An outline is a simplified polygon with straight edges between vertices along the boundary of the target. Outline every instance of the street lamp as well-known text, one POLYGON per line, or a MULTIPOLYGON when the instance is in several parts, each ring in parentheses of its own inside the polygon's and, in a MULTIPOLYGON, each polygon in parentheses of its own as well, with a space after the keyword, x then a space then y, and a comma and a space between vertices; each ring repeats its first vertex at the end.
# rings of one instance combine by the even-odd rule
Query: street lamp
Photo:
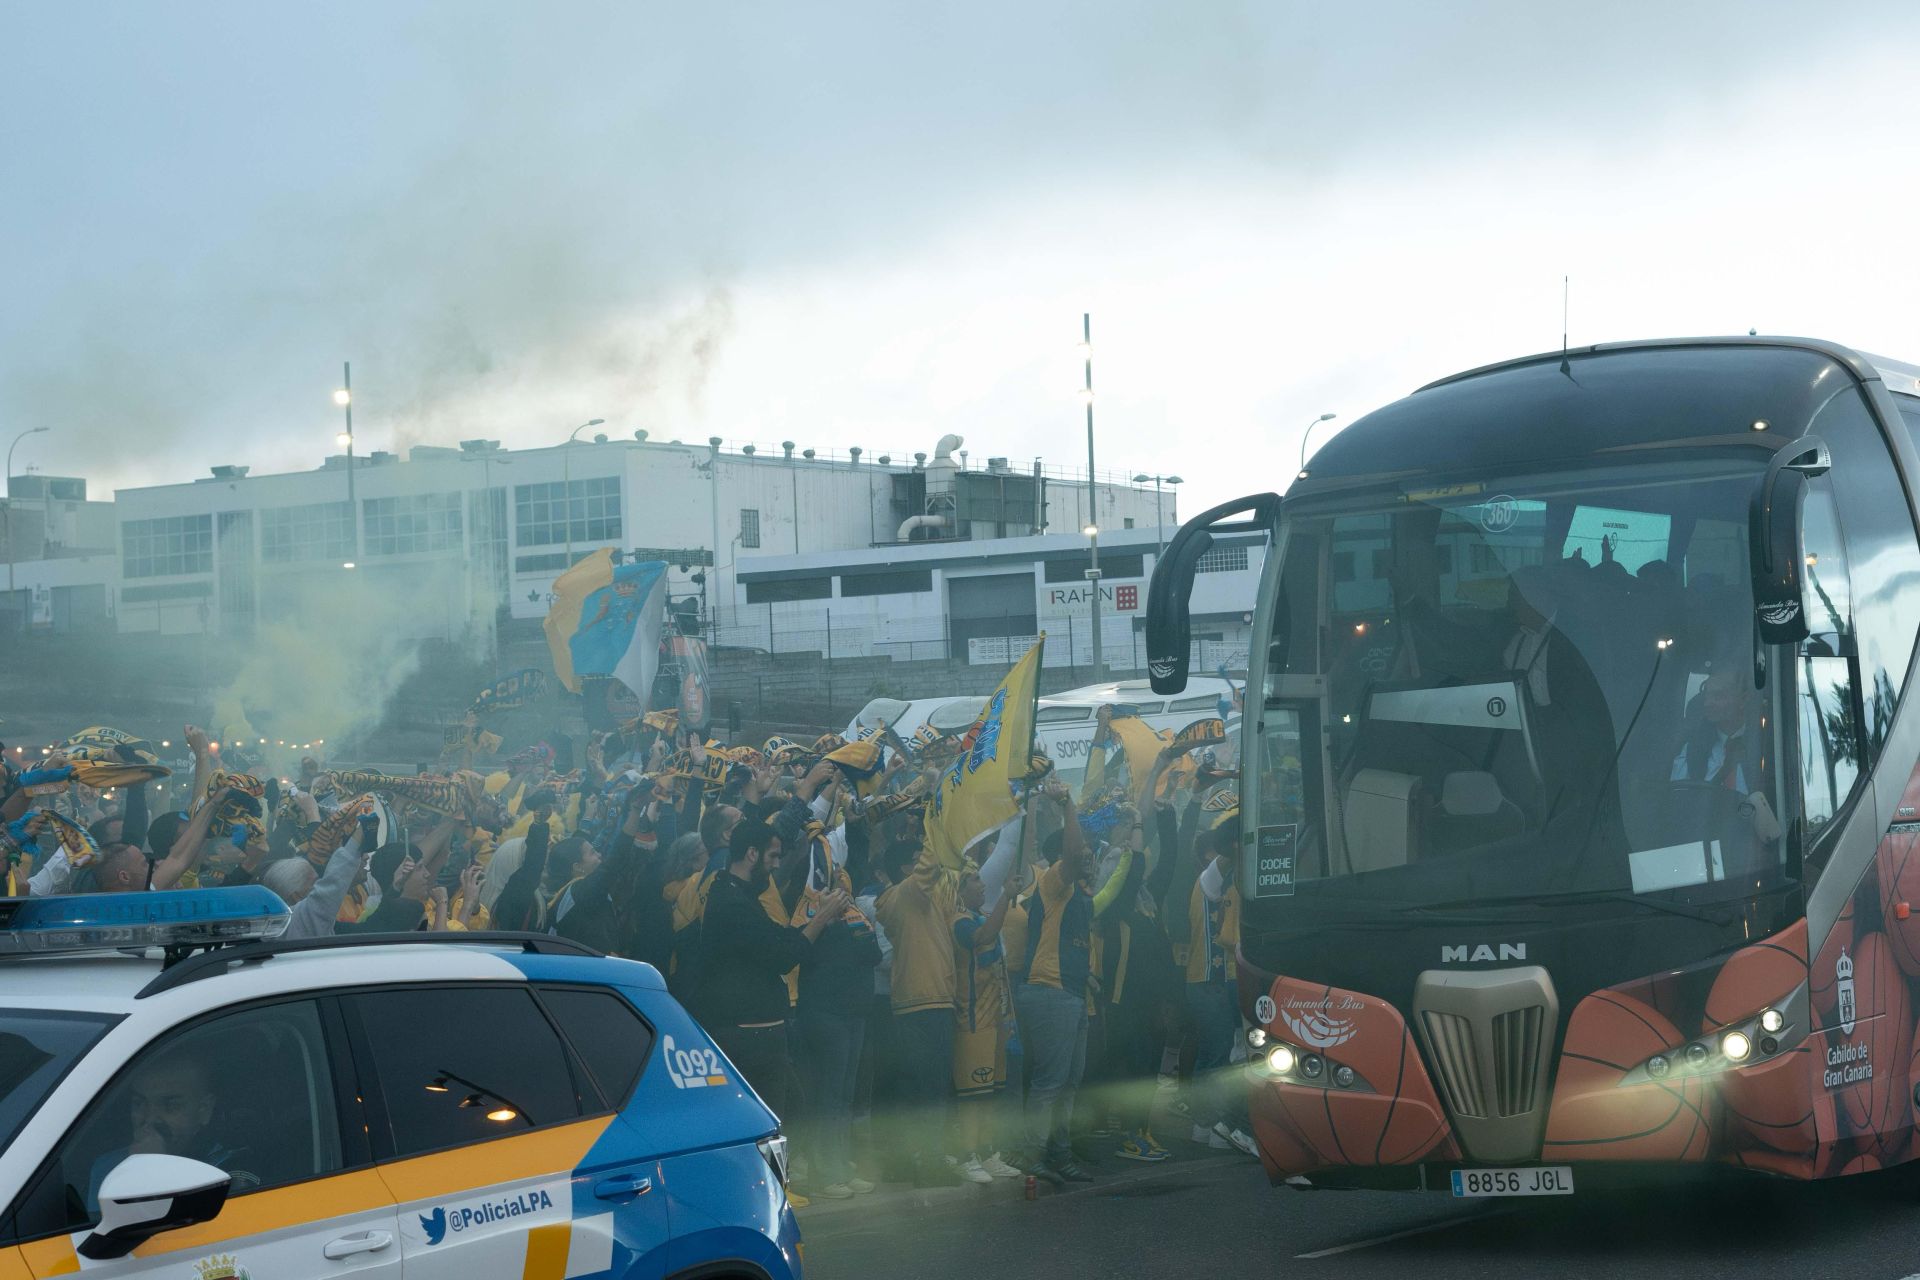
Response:
POLYGON ((11 536, 11 512, 14 499, 11 490, 12 467, 11 462, 14 448, 25 436, 50 431, 48 427, 43 426, 29 429, 16 435, 9 447, 6 459, 7 502, 4 511, 4 527, 7 544, 9 606, 12 602, 12 595, 15 589, 14 576, 15 552, 11 536))
POLYGON ((354 489, 354 464, 350 362, 343 362, 343 385, 333 392, 332 401, 344 410, 346 429, 336 437, 336 442, 346 450, 346 463, 350 534, 350 559, 343 567, 352 568, 359 552, 359 515, 354 489))
POLYGON ((1091 372, 1090 313, 1083 313, 1083 334, 1079 349, 1083 359, 1084 382, 1079 395, 1085 407, 1088 462, 1088 521, 1084 530, 1090 544, 1090 565, 1085 575, 1090 585, 1090 610, 1092 629, 1092 683, 1102 683, 1104 675, 1100 613, 1100 580, 1096 493, 1095 452, 1093 407, 1094 395, 1091 372))
POLYGON ((1306 466, 1307 454, 1307 445, 1314 428, 1320 423, 1334 419, 1337 415, 1331 412, 1321 414, 1309 423, 1302 440, 1300 466, 1297 478, 1302 479, 1309 478, 1309 472, 1306 466))
POLYGON ((1164 555, 1165 542, 1164 535, 1165 524, 1162 512, 1162 483, 1171 486, 1176 486, 1184 481, 1177 475, 1168 476, 1141 474, 1133 476, 1133 483, 1143 484, 1150 480, 1154 483, 1156 495, 1157 564, 1158 558, 1164 555))
POLYGON ((566 527, 566 568, 571 569, 573 562, 573 553, 570 480, 570 465, 571 447, 576 441, 580 431, 604 424, 604 419, 595 418, 576 427, 570 434, 563 455, 563 490, 561 507, 566 527))

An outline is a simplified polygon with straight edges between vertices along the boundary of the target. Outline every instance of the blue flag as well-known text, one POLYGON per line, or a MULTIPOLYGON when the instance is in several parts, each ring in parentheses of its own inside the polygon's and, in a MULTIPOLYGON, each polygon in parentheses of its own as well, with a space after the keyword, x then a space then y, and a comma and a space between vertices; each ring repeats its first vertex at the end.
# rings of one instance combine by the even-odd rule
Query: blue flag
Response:
POLYGON ((622 681, 646 705, 651 696, 665 619, 666 563, 653 561, 626 564, 613 569, 612 582, 593 591, 582 601, 577 628, 568 640, 574 675, 610 675, 622 681))

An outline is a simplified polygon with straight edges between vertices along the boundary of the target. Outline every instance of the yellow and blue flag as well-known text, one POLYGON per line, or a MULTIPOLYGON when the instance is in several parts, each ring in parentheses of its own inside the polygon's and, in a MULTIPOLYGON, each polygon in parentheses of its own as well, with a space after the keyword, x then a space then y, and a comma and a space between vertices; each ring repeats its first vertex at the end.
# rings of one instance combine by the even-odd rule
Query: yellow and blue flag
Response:
POLYGON ((666 564, 657 560, 613 566, 611 552, 603 549, 583 559, 560 577, 554 587, 555 598, 544 625, 557 675, 570 691, 579 692, 583 675, 607 675, 618 679, 645 704, 651 695, 665 620, 666 564))
POLYGON ((960 754, 940 775, 937 788, 927 806, 924 841, 942 867, 958 870, 968 845, 1014 818, 1020 810, 1013 783, 1027 776, 1031 766, 1037 690, 1045 639, 1043 633, 991 696, 981 716, 969 730, 960 754))

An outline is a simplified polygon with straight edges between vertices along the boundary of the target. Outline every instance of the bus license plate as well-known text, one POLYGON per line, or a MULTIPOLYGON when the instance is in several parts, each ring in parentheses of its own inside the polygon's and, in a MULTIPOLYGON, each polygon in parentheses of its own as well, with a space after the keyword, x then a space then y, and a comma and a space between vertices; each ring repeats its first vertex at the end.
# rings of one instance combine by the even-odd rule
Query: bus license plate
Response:
POLYGON ((1574 1194, 1571 1167, 1563 1166, 1511 1169, 1458 1169, 1451 1171, 1452 1193, 1455 1198, 1523 1197, 1574 1194))

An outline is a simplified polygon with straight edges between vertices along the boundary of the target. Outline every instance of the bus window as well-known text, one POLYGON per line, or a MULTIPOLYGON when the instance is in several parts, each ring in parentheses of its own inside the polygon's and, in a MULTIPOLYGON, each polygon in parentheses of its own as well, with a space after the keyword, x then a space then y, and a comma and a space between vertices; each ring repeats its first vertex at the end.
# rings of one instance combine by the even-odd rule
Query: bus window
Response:
MULTIPOLYGON (((1859 394, 1838 395, 1811 424, 1832 449, 1833 467, 1829 477, 1847 549, 1853 629, 1858 646, 1865 713, 1866 762, 1870 764, 1884 744, 1920 623, 1920 584, 1914 572, 1920 551, 1906 497, 1885 443, 1859 394)), ((1809 618, 1813 631, 1821 630, 1816 616, 1809 618)))
POLYGON ((1852 645, 1853 616, 1848 560, 1832 489, 1825 478, 1809 483, 1802 514, 1802 550, 1806 562, 1804 603, 1811 635, 1802 645, 1796 672, 1800 757, 1798 775, 1802 851, 1806 852, 1844 804, 1861 772, 1851 661, 1844 654, 1852 645))

